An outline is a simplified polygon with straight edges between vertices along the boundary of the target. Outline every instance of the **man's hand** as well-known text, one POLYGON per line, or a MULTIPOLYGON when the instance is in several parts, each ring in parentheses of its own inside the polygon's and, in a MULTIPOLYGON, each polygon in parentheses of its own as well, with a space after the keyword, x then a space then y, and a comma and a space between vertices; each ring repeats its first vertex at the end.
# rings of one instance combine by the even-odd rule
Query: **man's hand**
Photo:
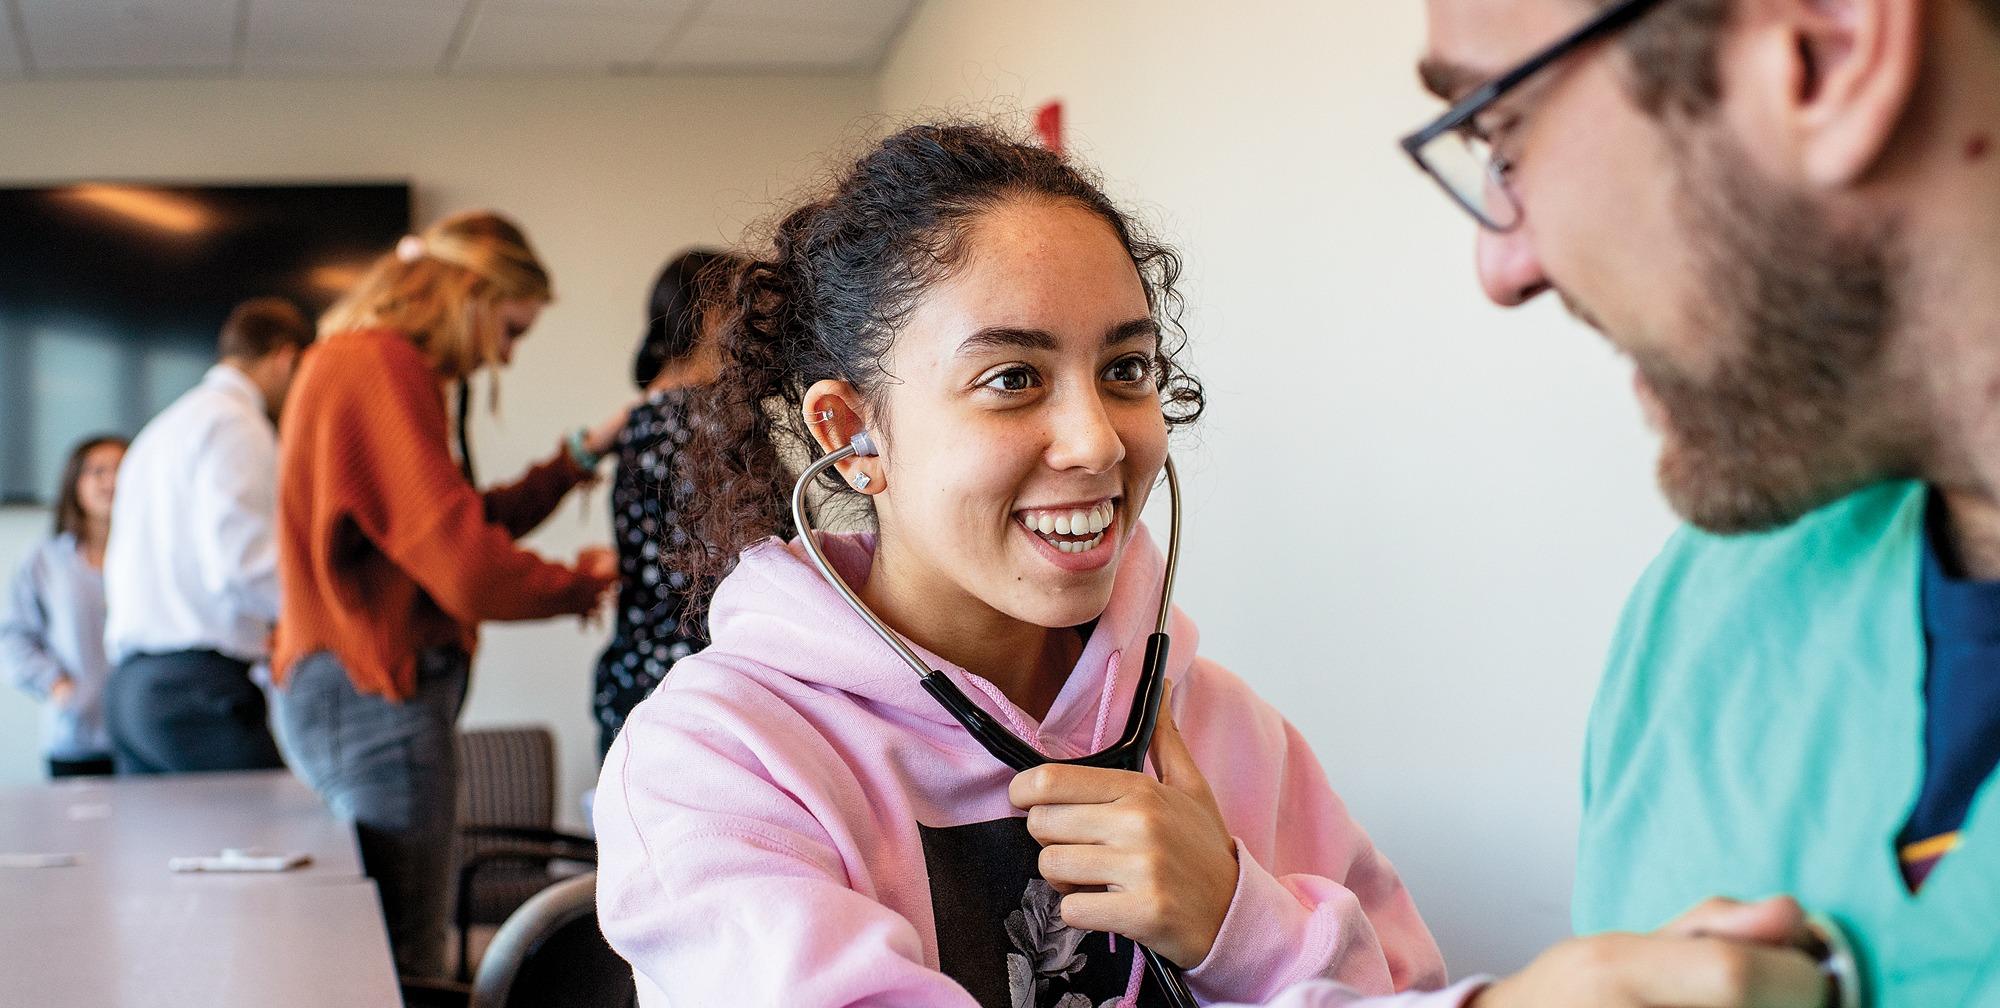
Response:
POLYGON ((1816 963, 1799 949, 1811 940, 1800 907, 1787 897, 1750 904, 1710 899, 1652 935, 1607 934, 1569 940, 1552 948, 1519 973, 1489 987, 1474 998, 1469 1008, 1824 1008, 1829 988, 1816 963))
POLYGON ((1052 764, 1025 771, 1013 780, 1008 794, 1014 806, 1028 810, 1027 829, 1044 847, 1038 862, 1042 877, 1062 893, 1062 920, 1079 929, 1116 933, 1148 947, 1187 969, 1207 958, 1234 896, 1238 872, 1234 845, 1211 792, 1180 735, 1164 700, 1151 751, 1161 779, 1134 772, 1052 764))
POLYGON ((1661 929, 1659 935, 1691 938, 1720 937, 1734 941, 1781 948, 1787 947, 1805 950, 1813 946, 1815 941, 1807 925, 1805 912, 1791 897, 1776 897, 1752 903, 1717 897, 1698 905, 1661 929))

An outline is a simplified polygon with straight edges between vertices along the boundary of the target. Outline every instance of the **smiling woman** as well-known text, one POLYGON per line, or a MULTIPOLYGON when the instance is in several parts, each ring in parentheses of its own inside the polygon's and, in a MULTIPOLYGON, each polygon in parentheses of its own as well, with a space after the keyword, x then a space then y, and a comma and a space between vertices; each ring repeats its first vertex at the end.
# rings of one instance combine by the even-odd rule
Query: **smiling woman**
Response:
POLYGON ((1175 253, 1146 239, 1085 174, 1058 155, 975 126, 916 126, 891 136, 847 170, 831 191, 784 217, 767 252, 736 276, 723 377, 690 409, 699 426, 682 459, 694 530, 682 566, 708 575, 712 642, 634 711, 607 758, 597 801, 601 922, 613 945, 634 964, 643 1004, 1045 1006, 1162 1005, 1164 993, 1133 951, 1135 941, 1180 967, 1201 1001, 1262 1001, 1291 980, 1321 975, 1376 994, 1441 985, 1442 961, 1394 870, 1347 814, 1296 731, 1234 676, 1197 654, 1192 623, 1172 613, 1167 697, 1151 754, 1160 776, 1091 766, 1040 766, 1017 776, 952 719, 819 572, 802 543, 769 538, 782 524, 792 482, 782 459, 866 445, 830 463, 841 492, 864 496, 877 532, 815 535, 829 567, 984 716, 1052 758, 1102 751, 1132 705, 1147 641, 1157 626, 1165 560, 1138 517, 1166 464, 1169 429, 1200 414, 1201 387, 1175 366, 1175 253))
MULTIPOLYGON (((888 418, 883 390, 916 367, 953 370, 961 405, 980 399, 987 413, 1052 394, 1033 356, 1052 357, 1066 334, 1025 324, 1024 304, 991 304, 987 319, 936 319, 957 327, 949 342, 891 361, 891 338, 920 311, 949 303, 918 297, 934 286, 978 289, 961 265, 1023 303, 1044 289, 1074 301, 1095 296, 1107 345, 1140 369, 1126 381, 1142 400, 1159 402, 1148 422, 1165 426, 1192 423, 1202 411, 1202 389, 1176 363, 1179 256, 1140 233, 1084 175, 1055 155, 970 128, 921 127, 898 135, 858 162, 833 191, 794 210, 776 227, 770 256, 753 263, 736 279, 737 316, 727 330, 725 352, 741 365, 724 373, 689 452, 687 476, 703 491, 690 513, 702 548, 688 551, 697 600, 705 598, 742 549, 782 529, 787 474, 777 459, 795 452, 814 458, 826 451, 825 426, 809 430, 799 419, 810 395, 836 392, 842 407, 888 418), (1007 263, 969 263, 974 224, 1037 240, 994 244, 1019 253, 1007 263), (1050 236, 1033 235, 1049 219, 1083 239, 1096 258, 1091 271, 1064 263, 1050 236), (1014 289, 990 273, 1042 274, 1042 287, 1014 289), (830 377, 842 383, 838 389, 815 384, 830 377), (1113 277, 1118 289, 1106 291, 1103 276, 1113 277)), ((878 508, 892 505, 880 499, 883 473, 869 473, 878 508)), ((896 437, 917 436, 914 424, 896 437)))

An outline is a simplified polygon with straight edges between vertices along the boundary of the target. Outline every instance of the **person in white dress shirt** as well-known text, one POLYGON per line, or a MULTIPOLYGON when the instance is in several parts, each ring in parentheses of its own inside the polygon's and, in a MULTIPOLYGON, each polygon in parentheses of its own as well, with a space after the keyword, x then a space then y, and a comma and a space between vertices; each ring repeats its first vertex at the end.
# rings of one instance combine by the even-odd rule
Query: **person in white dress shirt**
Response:
POLYGON ((268 725, 266 699, 251 670, 266 661, 280 601, 275 540, 276 420, 313 328, 296 306, 281 298, 259 298, 237 306, 220 332, 219 362, 192 388, 141 429, 124 460, 105 560, 107 653, 115 668, 107 690, 106 712, 118 773, 159 773, 276 768, 284 765, 268 725))

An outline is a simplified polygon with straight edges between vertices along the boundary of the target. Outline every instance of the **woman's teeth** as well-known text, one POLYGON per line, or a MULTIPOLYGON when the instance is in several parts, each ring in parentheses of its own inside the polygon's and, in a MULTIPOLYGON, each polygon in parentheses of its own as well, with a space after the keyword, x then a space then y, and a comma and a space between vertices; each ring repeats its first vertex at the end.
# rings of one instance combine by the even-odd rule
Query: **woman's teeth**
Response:
POLYGON ((1020 519, 1025 526, 1065 553, 1080 553, 1089 551, 1101 543, 1104 531, 1112 525, 1116 514, 1115 501, 1106 501, 1088 509, 1054 510, 1035 510, 1020 512, 1020 519), (1089 538, 1055 539, 1054 536, 1089 538))
POLYGON ((1083 553, 1093 549, 1101 543, 1103 536, 1101 532, 1088 540, 1076 543, 1059 541, 1053 543, 1058 549, 1066 553, 1083 553))

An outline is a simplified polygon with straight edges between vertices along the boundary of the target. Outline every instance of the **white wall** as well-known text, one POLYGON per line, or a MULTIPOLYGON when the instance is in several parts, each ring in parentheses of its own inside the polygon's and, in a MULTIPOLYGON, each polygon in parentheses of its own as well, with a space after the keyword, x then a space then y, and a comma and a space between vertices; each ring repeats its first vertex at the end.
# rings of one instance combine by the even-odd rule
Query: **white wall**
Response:
MULTIPOLYGON (((868 80, 827 78, 578 80, 65 82, 0 85, 0 183, 99 178, 212 182, 378 178, 412 178, 420 220, 472 206, 498 207, 521 220, 554 272, 558 299, 522 346, 501 388, 501 413, 474 428, 475 452, 485 479, 505 477, 551 449, 566 426, 599 420, 630 395, 629 360, 642 328, 645 293, 664 258, 688 244, 731 241, 820 163, 816 153, 836 144, 873 99, 868 80)), ((556 725, 561 743, 563 809, 575 820, 577 794, 594 780, 596 733, 589 717, 590 675, 603 633, 565 621, 487 627, 465 720, 469 724, 540 722, 556 725)), ((40 773, 32 707, 20 693, 0 687, 0 782, 34 779, 40 773)), ((580 504, 572 500, 529 542, 562 557, 608 535, 604 490, 580 504)), ((9 573, 47 520, 40 512, 0 511, 0 572, 9 573)))
POLYGON ((1566 932, 1582 721, 1621 598, 1670 525, 1651 485, 1652 445, 1629 398, 1625 366, 1551 304, 1508 316, 1480 300, 1470 270, 1471 223, 1413 171, 1393 142, 1436 110, 1413 83, 1423 28, 1419 3, 1018 0, 1007 4, 935 0, 920 10, 881 75, 883 108, 992 111, 1064 100, 1073 147, 1186 253, 1193 366, 1210 387, 1210 416, 1181 450, 1190 495, 1180 600, 1203 628, 1203 650, 1239 671, 1304 729, 1355 813, 1400 866, 1457 973, 1513 967, 1566 932))

